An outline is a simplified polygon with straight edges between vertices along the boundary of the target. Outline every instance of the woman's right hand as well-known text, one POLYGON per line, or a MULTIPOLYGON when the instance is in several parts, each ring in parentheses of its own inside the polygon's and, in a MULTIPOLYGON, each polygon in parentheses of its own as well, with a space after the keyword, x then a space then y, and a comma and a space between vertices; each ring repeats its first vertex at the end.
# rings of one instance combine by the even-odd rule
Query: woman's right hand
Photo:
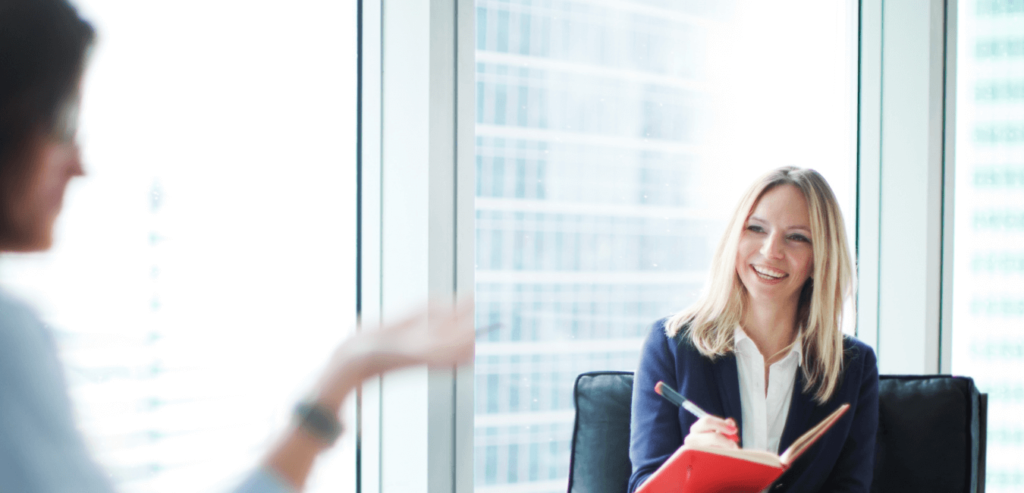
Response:
POLYGON ((388 323, 380 327, 364 329, 352 335, 337 348, 314 391, 313 398, 329 409, 337 411, 346 395, 364 380, 375 375, 411 366, 424 365, 435 367, 447 367, 472 360, 475 342, 475 335, 472 298, 465 298, 454 305, 450 303, 432 303, 411 312, 406 316, 388 323))
POLYGON ((699 419, 690 427, 690 431, 684 440, 684 444, 689 446, 710 447, 716 447, 730 449, 738 449, 739 447, 736 442, 730 440, 729 436, 735 437, 738 432, 735 422, 732 418, 724 419, 712 416, 706 416, 699 419))
MULTIPOLYGON (((356 332, 338 346, 310 396, 317 406, 328 412, 338 413, 344 400, 364 379, 386 372, 412 366, 448 367, 471 360, 474 352, 475 336, 472 298, 466 298, 454 306, 450 302, 430 304, 377 328, 369 328, 356 332)), ((296 491, 302 490, 317 455, 330 445, 297 426, 291 428, 270 452, 263 465, 272 470, 296 491)))

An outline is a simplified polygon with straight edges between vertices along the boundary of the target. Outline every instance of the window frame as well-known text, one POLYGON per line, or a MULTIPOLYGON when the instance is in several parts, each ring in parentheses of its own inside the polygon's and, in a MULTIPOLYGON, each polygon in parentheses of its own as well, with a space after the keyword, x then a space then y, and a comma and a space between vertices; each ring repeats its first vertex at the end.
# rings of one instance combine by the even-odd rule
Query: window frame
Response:
POLYGON ((924 374, 950 371, 954 197, 953 193, 955 112, 956 22, 959 0, 931 0, 927 2, 887 2, 883 0, 861 0, 861 25, 857 251, 860 282, 858 296, 858 336, 876 349, 881 373, 924 374))
MULTIPOLYGON (((360 131, 358 164, 359 182, 359 269, 358 304, 361 331, 400 316, 400 311, 428 299, 446 303, 472 294, 474 278, 474 102, 473 3, 468 0, 360 2, 360 131)), ((359 392, 357 418, 357 492, 472 492, 473 396, 473 363, 450 369, 414 368, 365 381, 359 392)))

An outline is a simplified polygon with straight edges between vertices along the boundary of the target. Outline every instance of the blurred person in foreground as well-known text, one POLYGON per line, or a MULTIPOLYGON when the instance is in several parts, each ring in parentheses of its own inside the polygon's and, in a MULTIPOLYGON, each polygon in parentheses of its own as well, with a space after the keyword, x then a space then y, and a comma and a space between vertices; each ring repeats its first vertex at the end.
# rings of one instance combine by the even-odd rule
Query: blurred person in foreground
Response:
POLYGON ((786 167, 774 170, 757 179, 737 206, 714 257, 705 291, 694 305, 654 324, 644 346, 634 381, 629 455, 633 466, 628 492, 637 490, 681 445, 734 449, 738 447, 781 453, 803 434, 843 404, 851 404, 849 409, 821 439, 770 487, 772 492, 868 492, 872 481, 875 439, 878 423, 878 368, 872 348, 841 331, 842 322, 854 318, 843 306, 854 295, 855 281, 841 210, 827 181, 815 170, 786 167), (660 398, 653 389, 658 381, 663 381, 712 415, 700 419, 660 398))
MULTIPOLYGON (((84 174, 76 139, 79 87, 94 31, 65 0, 0 0, 0 252, 38 252, 51 248, 52 232, 69 180, 84 174)), ((30 308, 0 290, 0 491, 26 493, 82 492, 93 493, 113 491, 106 475, 90 457, 83 439, 75 425, 70 401, 52 336, 30 308)), ((307 399, 297 406, 295 424, 283 433, 261 464, 235 491, 253 493, 301 491, 316 457, 331 446, 343 429, 337 415, 346 396, 367 378, 390 370, 415 365, 450 366, 473 357, 472 302, 463 302, 457 309, 432 307, 375 330, 362 330, 340 344, 307 399)))

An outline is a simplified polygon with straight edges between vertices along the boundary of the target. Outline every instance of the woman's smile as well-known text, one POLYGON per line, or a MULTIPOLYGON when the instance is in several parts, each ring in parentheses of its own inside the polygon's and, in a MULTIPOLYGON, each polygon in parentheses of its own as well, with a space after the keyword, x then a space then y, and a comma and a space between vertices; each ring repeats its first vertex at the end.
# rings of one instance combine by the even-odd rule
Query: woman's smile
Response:
POLYGON ((755 272, 758 278, 768 284, 776 284, 789 275, 782 271, 767 266, 750 264, 750 266, 755 272))

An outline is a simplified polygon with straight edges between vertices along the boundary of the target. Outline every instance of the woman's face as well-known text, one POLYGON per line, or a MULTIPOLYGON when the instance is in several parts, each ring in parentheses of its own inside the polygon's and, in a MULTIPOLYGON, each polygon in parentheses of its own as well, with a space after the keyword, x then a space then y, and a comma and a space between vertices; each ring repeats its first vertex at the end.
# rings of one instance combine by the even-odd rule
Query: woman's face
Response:
POLYGON ((0 248, 4 251, 18 251, 25 252, 47 250, 52 244, 52 232, 55 221, 61 210, 66 187, 73 177, 84 175, 79 150, 73 136, 65 134, 41 138, 27 156, 26 168, 10 189, 10 194, 2 205, 6 208, 7 231, 0 231, 0 248))
POLYGON ((781 185, 770 190, 761 197, 748 217, 740 237, 736 260, 736 272, 747 291, 752 301, 768 301, 780 303, 796 303, 803 285, 811 275, 813 268, 813 253, 808 208, 802 192, 794 185, 781 185))

